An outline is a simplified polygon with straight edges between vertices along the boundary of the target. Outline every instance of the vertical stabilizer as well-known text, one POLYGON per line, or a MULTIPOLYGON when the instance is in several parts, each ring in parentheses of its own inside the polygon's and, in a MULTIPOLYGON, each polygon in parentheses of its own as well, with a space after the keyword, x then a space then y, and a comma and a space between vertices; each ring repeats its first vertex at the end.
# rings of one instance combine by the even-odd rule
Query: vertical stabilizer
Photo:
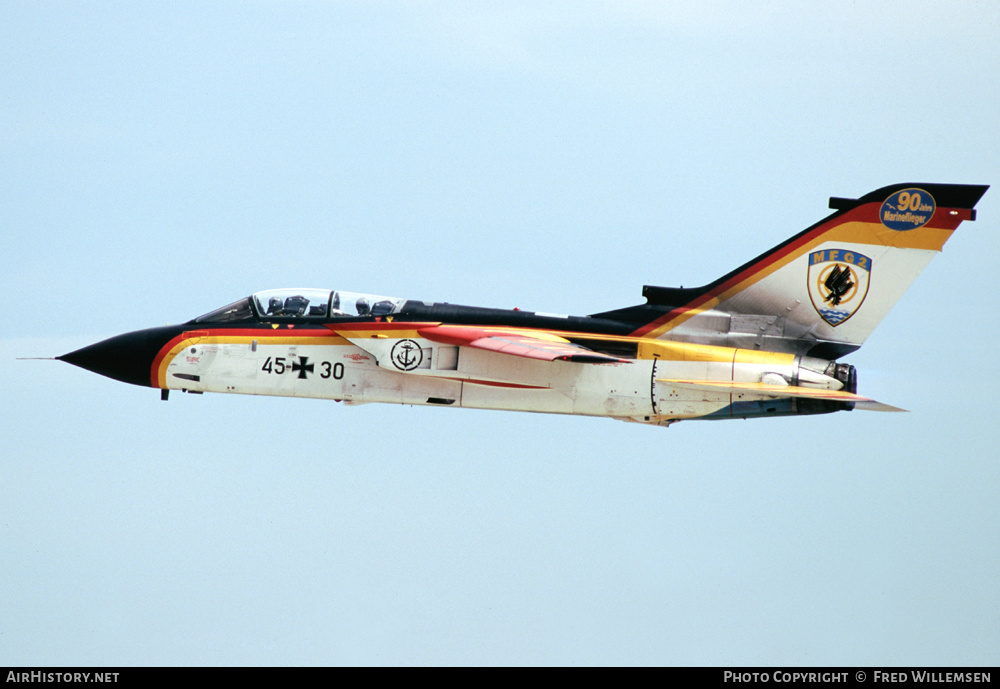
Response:
POLYGON ((639 328, 634 334, 667 339, 699 340, 699 334, 729 332, 731 343, 746 346, 739 336, 744 332, 756 348, 805 353, 834 358, 858 348, 963 221, 976 219, 974 207, 988 186, 911 183, 884 187, 856 199, 830 198, 833 214, 730 273, 701 288, 681 290, 646 286, 644 292, 649 304, 667 307, 667 312, 639 328))

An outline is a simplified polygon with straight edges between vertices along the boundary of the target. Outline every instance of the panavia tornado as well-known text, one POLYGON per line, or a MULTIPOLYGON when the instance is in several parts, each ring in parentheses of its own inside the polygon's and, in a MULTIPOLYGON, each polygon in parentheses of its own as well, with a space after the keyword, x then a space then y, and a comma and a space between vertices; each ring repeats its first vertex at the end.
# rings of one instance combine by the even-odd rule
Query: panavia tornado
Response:
POLYGON ((453 305, 327 289, 279 289, 259 292, 182 324, 123 334, 56 358, 123 382, 160 389, 162 400, 173 390, 321 398, 356 404, 375 402, 585 415, 664 426, 684 419, 730 419, 826 413, 851 409, 897 410, 858 394, 856 368, 837 360, 857 349, 962 222, 975 220, 975 206, 989 187, 980 185, 896 184, 854 199, 830 198, 832 214, 774 248, 702 288, 643 287, 645 303, 579 317, 527 311, 453 305))

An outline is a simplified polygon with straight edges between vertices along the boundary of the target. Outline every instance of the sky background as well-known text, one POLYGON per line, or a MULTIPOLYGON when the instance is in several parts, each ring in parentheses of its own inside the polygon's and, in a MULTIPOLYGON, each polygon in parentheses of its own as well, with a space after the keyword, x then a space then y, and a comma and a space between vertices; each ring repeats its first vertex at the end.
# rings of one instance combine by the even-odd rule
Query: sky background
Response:
POLYGON ((107 379, 60 362, 15 360, 59 355, 121 332, 185 321, 261 289, 298 286, 581 315, 642 303, 641 286, 703 285, 827 215, 829 196, 854 197, 896 182, 1000 184, 1000 5, 993 1, 840 3, 56 2, 9 0, 0 4, 0 285, 6 316, 0 334, 0 665, 590 664, 713 665, 996 665, 1000 657, 1000 458, 996 403, 1000 188, 994 187, 862 349, 843 360, 859 367, 860 393, 912 411, 724 422, 683 422, 666 429, 592 418, 205 394, 171 396, 107 379))

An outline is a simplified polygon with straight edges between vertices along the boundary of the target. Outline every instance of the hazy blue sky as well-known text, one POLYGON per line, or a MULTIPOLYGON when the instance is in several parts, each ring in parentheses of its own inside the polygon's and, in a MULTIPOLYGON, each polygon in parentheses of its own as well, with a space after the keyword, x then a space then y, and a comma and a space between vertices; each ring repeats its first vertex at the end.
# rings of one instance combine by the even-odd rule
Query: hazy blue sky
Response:
POLYGON ((996 664, 1000 658, 1000 461, 996 395, 1000 187, 986 192, 977 222, 965 224, 861 350, 844 360, 860 368, 860 391, 909 414, 845 413, 811 418, 683 423, 665 429, 587 418, 216 395, 160 397, 58 362, 14 359, 57 355, 121 332, 186 320, 263 288, 310 286, 582 315, 642 302, 641 285, 702 285, 826 215, 829 196, 854 197, 895 182, 1000 183, 1000 5, 992 1, 831 3, 55 2, 0 3, 0 286, 6 318, 0 334, 0 665, 264 664, 996 664))

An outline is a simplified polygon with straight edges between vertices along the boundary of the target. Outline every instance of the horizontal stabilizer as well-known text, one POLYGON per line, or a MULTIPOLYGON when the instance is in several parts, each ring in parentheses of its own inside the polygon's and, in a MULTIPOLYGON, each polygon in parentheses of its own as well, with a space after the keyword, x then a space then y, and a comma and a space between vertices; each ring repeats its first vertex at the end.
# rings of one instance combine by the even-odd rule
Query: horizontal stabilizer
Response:
POLYGON ((657 379, 658 382, 680 388, 718 392, 743 392, 776 398, 794 397, 855 403, 855 408, 873 411, 888 411, 899 412, 906 411, 847 391, 812 388, 807 387, 764 383, 702 380, 657 379))

